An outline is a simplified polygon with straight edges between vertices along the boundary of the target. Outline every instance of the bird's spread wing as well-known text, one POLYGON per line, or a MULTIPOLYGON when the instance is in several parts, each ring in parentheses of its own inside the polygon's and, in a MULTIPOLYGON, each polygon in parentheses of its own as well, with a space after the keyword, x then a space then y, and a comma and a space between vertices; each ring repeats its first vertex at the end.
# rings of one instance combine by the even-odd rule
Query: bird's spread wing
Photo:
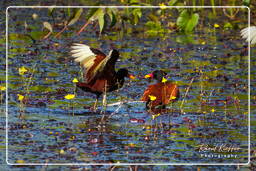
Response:
POLYGON ((72 57, 74 57, 76 62, 78 62, 84 67, 85 71, 85 80, 87 83, 94 79, 97 74, 98 73, 102 72, 106 64, 109 60, 111 56, 110 55, 106 56, 105 54, 98 50, 93 48, 90 48, 89 46, 82 44, 75 43, 71 48, 72 49, 71 51, 72 57))
POLYGON ((250 40, 251 44, 255 44, 256 42, 256 26, 250 26, 252 27, 248 27, 242 30, 241 31, 241 36, 249 42, 250 40), (249 34, 250 32, 250 36, 249 38, 249 34))

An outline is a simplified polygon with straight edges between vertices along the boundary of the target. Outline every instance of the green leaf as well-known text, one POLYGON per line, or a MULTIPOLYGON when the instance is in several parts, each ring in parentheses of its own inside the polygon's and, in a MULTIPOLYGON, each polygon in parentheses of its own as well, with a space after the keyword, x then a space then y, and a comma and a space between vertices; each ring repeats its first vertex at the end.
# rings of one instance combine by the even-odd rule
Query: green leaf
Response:
POLYGON ((198 23, 199 17, 200 16, 196 13, 192 14, 192 15, 187 24, 186 25, 185 31, 187 32, 191 32, 195 27, 198 23))
POLYGON ((110 26, 111 27, 113 27, 116 23, 117 21, 115 12, 111 9, 109 9, 111 8, 107 9, 107 12, 110 18, 111 23, 110 26))
POLYGON ((131 21, 135 24, 137 24, 139 22, 139 18, 141 18, 142 14, 141 10, 136 8, 136 10, 135 8, 132 12, 133 16, 133 21, 131 21))
POLYGON ((243 5, 248 6, 250 5, 250 0, 243 0, 243 5))
POLYGON ((48 30, 51 32, 53 31, 51 24, 48 22, 43 22, 43 26, 48 30))
POLYGON ((103 9, 101 8, 97 9, 96 11, 92 11, 91 16, 90 14, 89 20, 94 20, 98 18, 103 12, 104 15, 103 9))
POLYGON ((175 6, 178 1, 179 0, 170 0, 168 4, 168 6, 175 6))
POLYGON ((152 13, 150 13, 147 17, 151 20, 155 22, 158 22, 159 20, 159 18, 155 15, 152 13))
POLYGON ((52 16, 53 12, 55 9, 54 7, 50 7, 49 9, 48 7, 48 15, 52 16))
POLYGON ((101 12, 97 15, 99 16, 97 16, 100 28, 100 33, 101 33, 104 27, 105 20, 104 17, 105 15, 102 9, 101 12))
POLYGON ((229 22, 228 22, 224 24, 224 28, 227 29, 232 29, 233 27, 233 25, 229 22))
POLYGON ((183 10, 180 14, 176 22, 177 26, 181 29, 180 30, 187 32, 191 32, 195 27, 198 24, 199 16, 197 13, 189 13, 189 11, 187 10, 183 10))
POLYGON ((185 26, 189 19, 189 14, 187 10, 183 10, 180 14, 176 22, 176 23, 178 27, 183 29, 184 27, 185 29, 185 26))
POLYGON ((71 14, 71 9, 69 8, 67 8, 67 14, 70 18, 71 14))
POLYGON ((99 9, 95 8, 91 8, 91 10, 90 8, 87 14, 87 18, 88 20, 92 19, 92 18, 99 9))
POLYGON ((73 18, 68 22, 68 26, 72 25, 76 22, 77 22, 81 15, 83 11, 83 9, 81 8, 78 10, 77 10, 73 18))

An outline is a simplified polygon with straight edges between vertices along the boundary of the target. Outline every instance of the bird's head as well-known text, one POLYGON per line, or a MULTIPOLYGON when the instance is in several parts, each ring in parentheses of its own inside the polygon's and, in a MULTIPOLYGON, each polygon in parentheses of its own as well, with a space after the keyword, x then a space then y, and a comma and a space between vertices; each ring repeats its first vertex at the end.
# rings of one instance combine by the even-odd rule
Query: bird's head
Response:
POLYGON ((125 77, 132 79, 133 79, 136 77, 134 76, 133 75, 129 73, 128 69, 124 68, 122 68, 117 71, 117 76, 119 79, 123 79, 125 77))
POLYGON ((119 58, 117 57, 119 57, 119 53, 118 50, 114 49, 113 50, 112 49, 110 53, 111 57, 119 58))
POLYGON ((161 70, 156 70, 151 73, 144 76, 144 78, 151 78, 157 80, 158 82, 162 82, 163 78, 167 75, 167 73, 161 70))

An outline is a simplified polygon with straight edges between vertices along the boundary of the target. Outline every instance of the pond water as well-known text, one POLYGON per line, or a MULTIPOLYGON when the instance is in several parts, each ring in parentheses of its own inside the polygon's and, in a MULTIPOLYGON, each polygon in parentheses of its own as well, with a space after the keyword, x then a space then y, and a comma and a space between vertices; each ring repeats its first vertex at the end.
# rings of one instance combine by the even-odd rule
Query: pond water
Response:
MULTIPOLYGON (((39 40, 48 32, 42 28, 42 21, 51 21, 51 17, 47 15, 48 9, 9 9, 8 98, 8 162, 13 163, 25 162, 30 163, 174 163, 247 163, 248 157, 248 58, 243 40, 240 39, 239 31, 234 29, 226 30, 213 27, 213 21, 204 20, 203 27, 198 27, 194 34, 185 35, 174 31, 161 32, 148 31, 143 21, 136 26, 129 25, 126 31, 106 31, 99 35, 98 26, 90 25, 79 36, 75 35, 83 22, 66 30, 59 39, 52 36, 46 40, 39 40), (77 89, 72 81, 75 77, 81 80, 81 68, 75 63, 70 55, 70 46, 75 42, 80 42, 101 50, 106 54, 114 47, 120 51, 121 56, 115 68, 128 68, 130 72, 136 76, 136 80, 126 80, 124 87, 114 92, 107 93, 107 104, 113 104, 119 102, 130 102, 119 105, 109 105, 104 114, 101 102, 96 113, 89 110, 95 100, 95 95, 77 89), (155 118, 145 109, 145 103, 138 102, 147 86, 154 83, 142 78, 156 69, 164 69, 168 74, 168 79, 178 84, 181 95, 178 101, 167 106, 167 110, 155 118), (203 151, 199 148, 203 146, 216 147, 235 147, 240 148, 231 153, 226 151, 203 151), (76 93, 76 97, 71 100, 65 100, 64 95, 76 93), (19 74, 19 67, 28 69, 24 74, 19 74), (39 19, 33 20, 31 16, 35 13, 39 15, 39 19), (18 94, 25 96, 22 104, 19 100, 18 94), (31 35, 36 41, 34 42, 26 35, 31 35), (25 20, 29 28, 24 29, 25 20)), ((170 16, 161 22, 175 21, 174 17, 170 16)), ((1 72, 1 80, 5 80, 5 75, 1 72)), ((216 22, 220 22, 224 17, 220 16, 216 22)), ((148 9, 144 9, 143 13, 147 13, 148 9)), ((162 29, 168 29, 167 25, 162 29)))

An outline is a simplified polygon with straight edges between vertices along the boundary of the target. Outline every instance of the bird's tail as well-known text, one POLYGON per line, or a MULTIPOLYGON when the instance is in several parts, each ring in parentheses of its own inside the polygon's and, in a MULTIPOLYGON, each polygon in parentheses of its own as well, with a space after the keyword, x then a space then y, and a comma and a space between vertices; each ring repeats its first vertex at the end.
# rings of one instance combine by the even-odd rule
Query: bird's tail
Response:
POLYGON ((77 85, 76 86, 84 91, 90 91, 89 85, 87 83, 79 82, 75 84, 77 85))

